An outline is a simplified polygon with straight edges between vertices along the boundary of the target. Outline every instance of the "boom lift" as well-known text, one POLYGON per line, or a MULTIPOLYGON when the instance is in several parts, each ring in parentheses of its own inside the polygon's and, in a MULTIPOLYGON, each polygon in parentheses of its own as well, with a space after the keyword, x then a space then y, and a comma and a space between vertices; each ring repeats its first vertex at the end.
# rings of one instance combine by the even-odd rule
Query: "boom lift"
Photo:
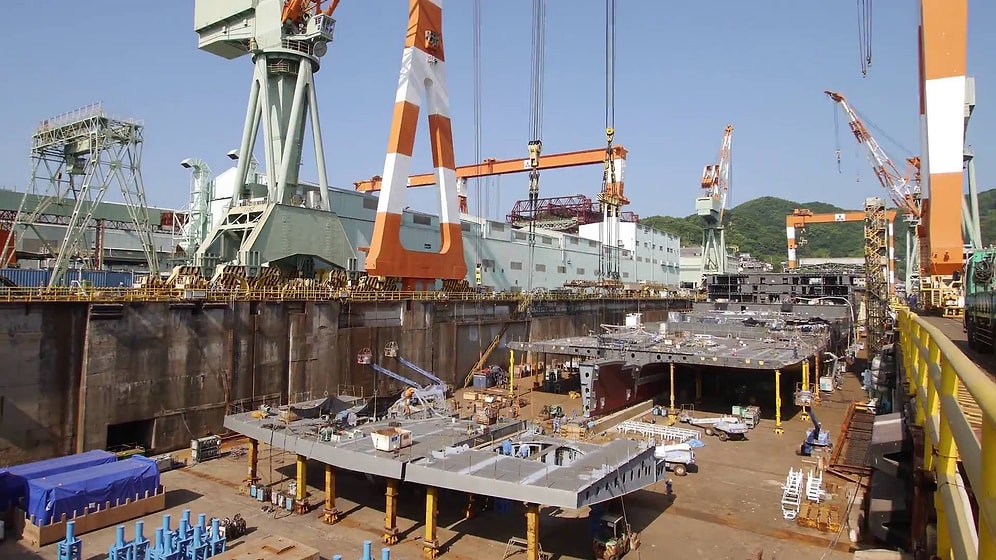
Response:
POLYGON ((446 383, 442 379, 414 363, 398 355, 399 347, 397 343, 392 341, 385 346, 384 352, 384 356, 394 358, 404 366, 420 374, 439 386, 446 387, 446 383))
MULTIPOLYGON (((920 183, 920 159, 916 157, 908 158, 906 173, 901 173, 889 157, 884 152, 847 100, 841 93, 828 90, 824 92, 843 109, 848 118, 850 127, 858 143, 866 148, 869 161, 878 180, 882 186, 889 194, 892 201, 902 213, 907 224, 906 244, 906 275, 905 282, 907 293, 919 292, 921 271, 920 242, 919 229, 922 222, 922 207, 920 183)), ((861 214, 862 222, 865 217, 861 214)))
POLYGON ((807 431, 806 438, 800 447, 800 455, 807 456, 811 456, 814 448, 819 447, 829 448, 833 446, 830 440, 829 433, 823 430, 821 425, 816 416, 815 411, 810 410, 810 419, 814 427, 807 431))
POLYGON ((732 125, 726 125, 717 163, 705 166, 700 184, 704 195, 696 199, 696 210, 698 215, 702 217, 705 223, 703 230, 702 275, 727 273, 727 251, 723 221, 728 197, 730 176, 732 134, 734 129, 732 125))

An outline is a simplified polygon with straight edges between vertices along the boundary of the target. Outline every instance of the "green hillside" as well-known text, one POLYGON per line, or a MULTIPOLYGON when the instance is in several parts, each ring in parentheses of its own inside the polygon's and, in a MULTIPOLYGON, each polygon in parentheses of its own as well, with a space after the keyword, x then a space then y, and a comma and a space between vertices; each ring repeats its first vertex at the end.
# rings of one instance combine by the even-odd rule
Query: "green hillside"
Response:
MULTIPOLYGON (((784 219, 797 208, 805 208, 817 213, 834 213, 849 210, 821 202, 796 202, 774 197, 763 197, 742 203, 726 213, 726 237, 728 246, 739 246, 740 250, 777 266, 787 259, 787 244, 784 219)), ((802 236, 806 241, 797 251, 799 257, 861 257, 863 253, 863 223, 845 223, 841 224, 810 224, 802 236)), ((666 216, 653 216, 642 219, 640 223, 681 236, 682 246, 700 246, 702 239, 702 221, 697 215, 691 215, 681 218, 666 216)), ((996 188, 979 193, 980 221, 984 245, 996 242, 996 188)), ((900 218, 896 221, 896 254, 901 262, 905 251, 905 228, 900 218)))

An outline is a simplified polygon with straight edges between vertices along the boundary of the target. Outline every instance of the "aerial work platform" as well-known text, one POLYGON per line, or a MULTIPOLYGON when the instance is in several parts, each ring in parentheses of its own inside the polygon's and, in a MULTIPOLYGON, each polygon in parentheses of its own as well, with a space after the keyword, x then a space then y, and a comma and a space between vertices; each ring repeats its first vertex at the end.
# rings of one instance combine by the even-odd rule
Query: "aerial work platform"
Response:
POLYGON ((273 447, 338 468, 434 487, 505 499, 571 509, 599 503, 651 486, 664 474, 658 470, 653 448, 641 442, 619 438, 603 446, 534 434, 525 421, 511 421, 490 426, 486 431, 472 421, 447 416, 411 421, 401 420, 375 422, 344 431, 331 441, 319 436, 325 423, 320 419, 304 419, 286 423, 273 418, 255 418, 251 412, 227 416, 224 423, 226 428, 273 447), (385 452, 379 449, 372 435, 395 431, 400 433, 410 432, 410 443, 385 452))

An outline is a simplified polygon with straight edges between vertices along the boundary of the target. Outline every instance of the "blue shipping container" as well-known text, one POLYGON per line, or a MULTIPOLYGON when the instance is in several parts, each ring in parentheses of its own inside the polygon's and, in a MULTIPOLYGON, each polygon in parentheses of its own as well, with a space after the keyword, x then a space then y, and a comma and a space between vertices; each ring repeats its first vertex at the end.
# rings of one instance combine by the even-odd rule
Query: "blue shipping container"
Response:
POLYGON ((16 503, 22 498, 27 497, 30 491, 29 481, 49 477, 57 477, 62 474, 99 465, 117 462, 117 455, 103 450, 95 450, 87 452, 14 466, 8 469, 4 487, 7 502, 16 503))
POLYGON ((92 512, 109 502, 113 506, 128 499, 139 499, 155 494, 160 484, 160 474, 155 461, 137 456, 128 459, 75 471, 59 477, 31 480, 26 512, 38 526, 60 521, 63 515, 70 518, 88 511, 92 512))
POLYGON ((487 374, 474 374, 473 379, 473 385, 474 389, 481 390, 487 389, 489 386, 488 382, 489 380, 487 374))
POLYGON ((112 287, 132 287, 134 279, 134 273, 125 271, 89 270, 67 270, 60 284, 68 286, 76 282, 97 288, 112 287))
POLYGON ((50 277, 50 271, 45 269, 30 269, 8 268, 0 269, 0 276, 5 277, 14 283, 17 287, 39 287, 47 285, 50 277))

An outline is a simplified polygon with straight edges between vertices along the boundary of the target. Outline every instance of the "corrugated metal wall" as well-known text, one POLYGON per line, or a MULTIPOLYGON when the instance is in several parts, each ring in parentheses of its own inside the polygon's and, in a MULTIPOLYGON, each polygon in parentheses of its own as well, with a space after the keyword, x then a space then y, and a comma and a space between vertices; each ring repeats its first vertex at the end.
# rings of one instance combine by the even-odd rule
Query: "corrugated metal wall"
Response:
MULTIPOLYGON (((86 270, 68 270, 63 278, 62 285, 71 285, 73 281, 96 287, 132 287, 135 280, 135 273, 126 271, 86 270)), ((0 270, 0 276, 4 276, 20 287, 38 287, 47 285, 51 275, 51 271, 44 269, 15 269, 5 268, 0 270)))

